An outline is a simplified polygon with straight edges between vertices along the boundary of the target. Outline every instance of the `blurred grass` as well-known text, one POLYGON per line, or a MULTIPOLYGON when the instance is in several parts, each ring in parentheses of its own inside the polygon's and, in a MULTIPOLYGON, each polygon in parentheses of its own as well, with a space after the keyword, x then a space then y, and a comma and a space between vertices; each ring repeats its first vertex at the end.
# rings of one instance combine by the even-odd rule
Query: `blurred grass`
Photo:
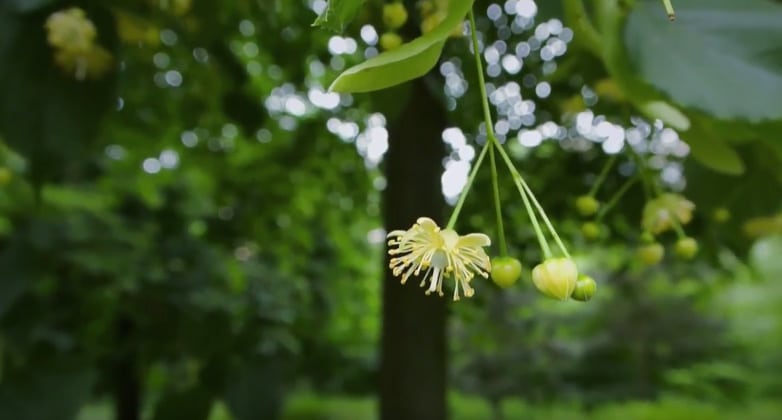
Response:
MULTIPOLYGON (((660 420, 774 420, 782 419, 782 401, 761 401, 742 406, 723 406, 686 399, 669 398, 654 402, 644 402, 638 401, 608 404, 587 412, 577 406, 561 404, 549 405, 530 405, 518 400, 508 400, 503 403, 503 412, 507 420, 660 420)), ((375 399, 370 397, 350 397, 330 396, 302 393, 290 397, 286 404, 282 420, 377 420, 375 399)), ((454 394, 450 397, 451 420, 484 420, 492 418, 489 404, 477 397, 454 394)), ((112 420, 111 408, 108 402, 86 406, 79 415, 78 420, 112 420)), ((214 405, 209 420, 233 420, 224 404, 220 403, 214 405)))

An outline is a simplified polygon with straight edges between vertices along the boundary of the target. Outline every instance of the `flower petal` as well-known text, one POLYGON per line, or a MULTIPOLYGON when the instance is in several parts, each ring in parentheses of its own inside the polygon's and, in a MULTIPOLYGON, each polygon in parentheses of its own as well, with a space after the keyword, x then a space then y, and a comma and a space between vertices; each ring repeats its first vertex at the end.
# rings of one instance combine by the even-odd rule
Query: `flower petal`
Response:
POLYGON ((418 225, 425 230, 430 231, 434 231, 439 229, 439 226, 431 219, 427 217, 421 217, 417 219, 416 224, 418 225))
POLYGON ((491 245, 491 240, 487 235, 480 233, 472 233, 460 237, 458 243, 458 247, 469 247, 474 248, 483 247, 491 245))

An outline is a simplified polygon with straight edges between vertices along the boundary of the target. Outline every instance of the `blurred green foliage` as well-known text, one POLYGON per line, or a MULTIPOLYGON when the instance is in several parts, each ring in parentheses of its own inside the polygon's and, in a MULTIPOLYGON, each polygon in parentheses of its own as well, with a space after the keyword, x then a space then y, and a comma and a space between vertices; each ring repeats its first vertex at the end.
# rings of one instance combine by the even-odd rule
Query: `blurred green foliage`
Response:
MULTIPOLYGON (((344 67, 364 61, 363 25, 383 30, 377 1, 369 1, 353 22, 335 25, 361 47, 337 55, 329 46, 338 35, 311 27, 316 1, 111 1, 12 0, 0 4, 0 310, 0 418, 29 419, 106 419, 112 410, 86 404, 98 400, 135 406, 145 418, 372 419, 376 404, 366 396, 375 386, 383 232, 380 225, 380 192, 386 184, 379 161, 368 158, 367 132, 393 119, 410 86, 370 95, 328 97, 334 105, 318 106, 316 99, 344 67), (115 60, 116 70, 98 81, 78 81, 55 65, 43 25, 49 14, 73 5, 83 7, 115 60), (323 398, 318 393, 362 395, 354 398, 323 398), (303 389, 313 394, 295 394, 282 409, 286 393, 303 389)), ((570 130, 583 110, 623 126, 642 117, 691 124, 680 132, 693 157, 666 157, 685 173, 687 197, 697 204, 695 217, 687 232, 698 239, 702 252, 694 262, 682 262, 668 254, 660 265, 646 268, 635 259, 646 192, 637 184, 600 223, 609 234, 594 242, 583 237, 573 200, 587 191, 608 158, 598 145, 581 149, 547 140, 535 148, 520 147, 513 132, 503 139, 576 254, 580 267, 598 279, 598 294, 589 304, 560 304, 540 299, 529 281, 528 263, 541 259, 524 212, 509 182, 500 185, 511 253, 525 263, 526 272, 516 287, 502 291, 479 279, 476 298, 451 307, 451 382, 461 394, 451 399, 452 418, 643 419, 662 418, 775 419, 782 408, 769 401, 782 395, 782 312, 780 199, 782 192, 779 91, 780 3, 757 0, 738 6, 730 1, 677 0, 678 26, 668 26, 657 2, 638 0, 630 11, 608 0, 586 11, 592 27, 567 19, 574 2, 541 2, 538 24, 563 15, 576 36, 553 70, 538 54, 526 57, 522 73, 500 72, 490 79, 493 91, 514 82, 523 98, 535 98, 538 81, 549 83, 553 93, 534 102, 533 127, 554 120, 570 130), (719 224, 711 217, 717 209, 729 210, 730 220, 719 224)), ((482 139, 469 52, 462 39, 447 42, 441 60, 466 80, 466 96, 448 94, 442 74, 430 73, 425 80, 469 140, 482 139)), ((483 44, 532 42, 534 27, 513 31, 511 15, 486 19, 487 1, 475 2, 483 44)), ((481 172, 458 227, 493 234, 488 173, 481 172)), ((623 154, 597 196, 606 203, 639 161, 623 154)), ((659 237, 671 255, 674 234, 659 237)), ((422 23, 411 6, 411 27, 422 23)))

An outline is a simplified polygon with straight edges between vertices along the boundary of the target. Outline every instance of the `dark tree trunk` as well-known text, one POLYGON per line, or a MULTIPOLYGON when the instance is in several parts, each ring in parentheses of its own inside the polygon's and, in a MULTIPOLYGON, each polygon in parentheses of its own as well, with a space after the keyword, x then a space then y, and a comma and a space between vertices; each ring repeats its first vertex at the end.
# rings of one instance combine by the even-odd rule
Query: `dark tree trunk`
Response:
MULTIPOLYGON (((445 335, 447 298, 436 296, 426 296, 414 277, 404 286, 386 269, 383 293, 383 317, 380 374, 380 420, 443 420, 447 418, 446 397, 446 342, 445 335)), ((441 135, 445 125, 444 109, 426 88, 422 78, 414 82, 406 105, 390 127, 389 151, 386 156, 387 187, 384 193, 384 223, 387 230, 409 228, 419 216, 431 217, 442 226, 443 198, 440 181, 444 148, 441 135)))
POLYGON ((117 337, 117 346, 118 352, 113 367, 115 415, 115 420, 140 420, 141 416, 140 410, 141 406, 141 386, 139 378, 136 353, 133 349, 132 336, 132 323, 127 319, 123 318, 118 320, 116 329, 117 337))

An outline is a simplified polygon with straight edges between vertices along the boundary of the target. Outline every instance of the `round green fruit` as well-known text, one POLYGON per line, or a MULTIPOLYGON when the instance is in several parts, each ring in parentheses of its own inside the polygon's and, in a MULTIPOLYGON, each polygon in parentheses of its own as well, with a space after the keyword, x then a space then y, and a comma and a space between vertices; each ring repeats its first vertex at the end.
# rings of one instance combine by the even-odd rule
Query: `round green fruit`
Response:
POLYGON ((728 221, 731 217, 730 211, 724 207, 720 207, 720 208, 715 209, 712 216, 714 221, 718 223, 724 223, 728 221))
POLYGON ((597 286, 595 280, 589 276, 581 275, 576 283, 576 286, 571 296, 574 300, 585 302, 590 300, 596 292, 597 286))
POLYGON ((581 225, 581 231, 583 235, 586 239, 593 240, 599 238, 601 233, 601 226, 595 222, 587 222, 581 225))
POLYGON ((684 259, 688 260, 693 258, 697 254, 698 250, 698 243, 694 238, 690 237, 683 237, 678 240, 675 245, 675 251, 676 255, 684 259))
POLYGON ((660 243, 654 242, 642 246, 637 249, 636 254, 637 257, 640 262, 646 265, 656 265, 663 259, 665 252, 663 247, 660 243))
POLYGON ((510 257, 495 257, 491 263, 491 277, 495 284, 502 288, 506 288, 511 286, 517 282, 521 275, 522 265, 518 259, 510 257))
POLYGON ((382 49, 386 51, 392 50, 400 46, 403 42, 401 37, 397 34, 393 32, 387 32, 382 34, 380 38, 379 43, 382 49))
POLYGON ((386 28, 392 30, 397 29, 404 25, 408 18, 408 14, 406 9, 402 2, 395 2, 383 6, 383 21, 386 28))
POLYGON ((589 216, 593 215, 598 211, 600 204, 595 198, 589 195, 584 195, 577 198, 576 203, 576 207, 579 212, 583 216, 589 216))

